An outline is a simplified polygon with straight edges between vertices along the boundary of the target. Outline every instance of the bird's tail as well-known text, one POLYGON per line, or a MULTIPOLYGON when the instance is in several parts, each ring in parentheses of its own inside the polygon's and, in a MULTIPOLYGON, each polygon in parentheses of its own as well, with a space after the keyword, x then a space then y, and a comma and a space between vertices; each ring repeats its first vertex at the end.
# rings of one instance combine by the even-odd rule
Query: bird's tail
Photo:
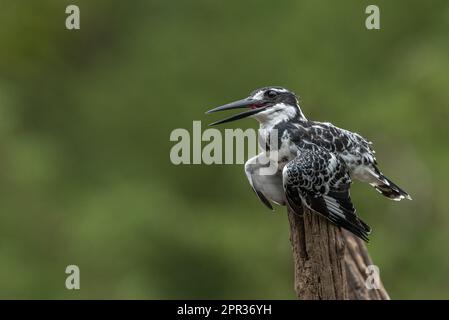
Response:
POLYGON ((377 172, 377 181, 371 183, 372 186, 379 192, 386 197, 392 200, 399 201, 405 199, 412 200, 411 196, 405 191, 398 186, 380 172, 377 172))

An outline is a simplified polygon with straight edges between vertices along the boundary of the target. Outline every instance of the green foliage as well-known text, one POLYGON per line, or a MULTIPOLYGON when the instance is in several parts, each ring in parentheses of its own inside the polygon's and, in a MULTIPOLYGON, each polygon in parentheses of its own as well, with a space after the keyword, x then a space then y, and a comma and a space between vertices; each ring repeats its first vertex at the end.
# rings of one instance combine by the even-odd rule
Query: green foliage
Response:
MULTIPOLYGON (((359 132, 374 142, 382 170, 412 195, 414 201, 397 203, 385 200, 369 187, 355 182, 352 194, 360 215, 373 227, 370 251, 392 298, 449 298, 448 214, 449 162, 448 136, 449 102, 449 3, 445 1, 377 1, 381 14, 381 31, 367 31, 364 26, 366 1, 219 1, 46 1, 9 1, 2 3, 0 37, 0 298, 294 298, 288 224, 283 208, 277 208, 275 215, 267 211, 251 192, 241 166, 174 166, 169 162, 170 132, 177 127, 191 129, 192 120, 212 121, 203 113, 211 107, 246 96, 255 87, 280 84, 300 94, 303 110, 309 118, 325 121, 359 132), (75 292, 64 289, 65 267, 73 263, 81 268, 81 290, 75 292), (65 6, 72 3, 81 6, 81 31, 65 30, 65 6)), ((233 126, 257 127, 254 121, 245 120, 233 126)))

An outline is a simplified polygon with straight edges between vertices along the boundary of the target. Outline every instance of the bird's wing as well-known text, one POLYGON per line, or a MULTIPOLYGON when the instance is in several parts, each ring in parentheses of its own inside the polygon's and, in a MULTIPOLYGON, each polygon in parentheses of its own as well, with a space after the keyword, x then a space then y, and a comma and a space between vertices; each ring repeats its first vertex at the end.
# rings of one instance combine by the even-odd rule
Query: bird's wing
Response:
POLYGON ((283 185, 287 201, 291 208, 297 213, 301 212, 301 203, 305 204, 309 208, 325 217, 333 223, 350 231, 367 242, 370 227, 357 217, 356 212, 350 198, 349 191, 351 180, 347 169, 343 160, 322 148, 313 150, 300 150, 297 157, 288 163, 283 170, 283 185))
POLYGON ((273 173, 268 170, 269 165, 269 161, 263 153, 262 153, 248 160, 245 164, 245 172, 251 186, 258 197, 269 209, 273 210, 270 200, 282 205, 286 203, 285 195, 282 184, 282 174, 279 170, 273 173))
POLYGON ((313 122, 308 131, 308 138, 316 145, 324 148, 328 150, 339 154, 347 152, 357 155, 364 164, 376 164, 375 151, 372 146, 372 143, 357 133, 346 130, 333 125, 334 124, 323 122, 313 122))

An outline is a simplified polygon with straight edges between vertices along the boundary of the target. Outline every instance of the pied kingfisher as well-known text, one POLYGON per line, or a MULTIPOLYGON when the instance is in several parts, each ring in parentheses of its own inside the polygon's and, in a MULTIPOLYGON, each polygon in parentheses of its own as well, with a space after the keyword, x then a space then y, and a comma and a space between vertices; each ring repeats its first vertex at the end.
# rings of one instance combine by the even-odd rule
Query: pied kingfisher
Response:
POLYGON ((331 124, 308 120, 302 112, 295 94, 281 87, 266 87, 253 91, 249 97, 210 110, 206 113, 239 108, 245 108, 249 110, 212 123, 214 125, 248 117, 256 119, 260 124, 259 134, 261 143, 266 145, 265 150, 245 163, 245 171, 250 184, 261 201, 272 210, 271 201, 280 205, 289 205, 295 213, 302 214, 302 205, 323 216, 333 223, 346 229, 366 241, 371 230, 368 225, 358 218, 350 197, 349 190, 353 178, 368 183, 383 195, 391 200, 412 199, 407 193, 382 174, 378 167, 371 143, 358 134, 337 127, 331 124), (273 174, 261 174, 261 169, 267 166, 267 159, 272 159, 270 150, 276 152, 277 168, 273 174), (269 139, 273 136, 278 138, 274 149, 269 139), (275 129, 277 135, 272 135, 275 129))

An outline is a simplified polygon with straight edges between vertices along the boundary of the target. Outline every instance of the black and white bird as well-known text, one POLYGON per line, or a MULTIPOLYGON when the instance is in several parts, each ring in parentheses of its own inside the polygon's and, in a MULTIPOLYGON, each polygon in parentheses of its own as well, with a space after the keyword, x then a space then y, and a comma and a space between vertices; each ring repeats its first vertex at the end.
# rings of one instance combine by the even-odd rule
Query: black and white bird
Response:
POLYGON ((249 117, 256 119, 260 124, 259 141, 265 146, 265 150, 245 163, 245 171, 250 184, 261 201, 269 208, 273 210, 271 202, 281 205, 289 205, 295 213, 302 214, 302 205, 326 218, 333 223, 348 230, 367 242, 371 228, 357 216, 351 200, 349 190, 353 178, 368 183, 387 198, 394 200, 411 199, 408 193, 403 190, 385 176, 378 168, 372 144, 360 135, 337 127, 331 124, 309 120, 304 116, 296 96, 293 92, 281 87, 264 87, 254 91, 246 98, 209 110, 207 113, 240 108, 244 108, 249 110, 210 124, 215 125, 249 117), (276 163, 276 170, 270 174, 263 172, 270 160, 276 163), (277 139, 276 144, 270 139, 277 139))

